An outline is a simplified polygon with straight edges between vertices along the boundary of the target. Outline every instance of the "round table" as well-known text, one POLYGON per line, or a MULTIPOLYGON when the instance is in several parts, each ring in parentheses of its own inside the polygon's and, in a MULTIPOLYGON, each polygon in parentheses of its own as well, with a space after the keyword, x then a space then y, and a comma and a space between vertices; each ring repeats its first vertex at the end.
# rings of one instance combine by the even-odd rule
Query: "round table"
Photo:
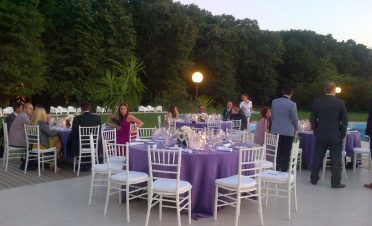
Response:
MULTIPOLYGON (((190 153, 182 152, 181 179, 190 182, 192 185, 192 218, 209 217, 213 215, 215 190, 215 179, 223 178, 234 175, 238 173, 238 166, 239 152, 235 151, 231 152, 213 151, 198 151, 200 152, 190 153)), ((130 169, 133 170, 148 173, 148 159, 147 144, 140 144, 138 145, 130 145, 129 152, 130 150, 130 169)))
MULTIPOLYGON (((300 138, 300 148, 302 148, 303 154, 302 152, 302 156, 303 166, 307 169, 311 169, 311 167, 313 162, 315 150, 315 137, 313 133, 314 132, 300 132, 298 134, 300 138)), ((347 156, 352 157, 353 155, 353 148, 356 147, 361 147, 361 142, 360 137, 358 132, 347 132, 346 140, 345 149, 347 156)))
MULTIPOLYGON (((176 123, 176 127, 179 128, 183 126, 186 126, 194 128, 206 128, 207 126, 207 122, 195 122, 189 121, 177 120, 176 123)), ((222 128, 225 132, 227 130, 225 129, 230 129, 232 128, 232 124, 231 121, 222 121, 221 124, 221 130, 222 128)))
POLYGON ((71 131, 71 129, 65 128, 58 128, 57 131, 58 131, 58 135, 60 139, 62 146, 61 150, 62 154, 62 158, 65 160, 69 160, 72 161, 73 157, 74 156, 69 156, 67 145, 68 141, 68 137, 71 131))

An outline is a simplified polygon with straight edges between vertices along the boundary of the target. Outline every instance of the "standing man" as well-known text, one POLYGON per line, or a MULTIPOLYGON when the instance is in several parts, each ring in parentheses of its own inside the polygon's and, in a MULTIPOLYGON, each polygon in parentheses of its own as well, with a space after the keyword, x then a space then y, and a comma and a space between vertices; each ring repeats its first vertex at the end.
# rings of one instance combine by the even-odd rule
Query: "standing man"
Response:
MULTIPOLYGON (((372 157, 372 100, 370 101, 369 110, 367 124, 365 133, 368 137, 369 135, 369 142, 371 155, 372 157)), ((363 185, 367 188, 372 189, 372 183, 368 184, 363 185)))
POLYGON ((16 101, 13 105, 14 112, 11 113, 13 114, 8 115, 5 120, 5 123, 7 123, 7 127, 8 133, 13 122, 18 115, 19 114, 23 111, 23 105, 21 103, 17 102, 16 101))
POLYGON ((343 188, 347 186, 340 183, 341 179, 341 173, 342 150, 343 140, 346 135, 347 127, 348 123, 345 105, 343 101, 335 97, 336 91, 336 84, 330 81, 325 87, 325 93, 326 95, 314 101, 310 117, 311 126, 316 138, 315 149, 315 155, 310 178, 312 184, 316 185, 319 179, 319 171, 323 161, 327 149, 329 149, 331 161, 331 173, 332 171, 331 184, 331 188, 343 188))
POLYGON ((222 120, 225 121, 226 121, 230 120, 231 110, 233 106, 233 105, 232 101, 228 100, 230 101, 227 101, 226 108, 223 112, 222 116, 222 120))
POLYGON ((30 118, 33 112, 33 105, 30 103, 25 103, 23 106, 23 112, 17 115, 17 116, 14 120, 9 130, 9 144, 10 146, 21 147, 26 147, 27 145, 25 132, 24 125, 28 125, 31 123, 30 118))
POLYGON ((101 125, 101 121, 100 117, 91 113, 90 112, 92 107, 91 103, 87 102, 82 102, 81 104, 81 108, 82 114, 78 116, 74 117, 74 119, 72 125, 72 129, 68 139, 69 144, 69 148, 68 149, 70 153, 70 156, 78 156, 80 151, 79 148, 79 126, 84 126, 84 127, 101 125))
POLYGON ((292 96, 294 91, 292 87, 288 86, 284 86, 282 90, 283 97, 278 98, 273 100, 272 105, 272 113, 271 117, 272 121, 271 129, 271 133, 275 134, 279 134, 279 137, 276 166, 277 168, 276 170, 284 172, 288 171, 289 165, 290 155, 292 148, 292 144, 294 139, 295 133, 298 127, 297 107, 295 102, 291 101, 290 99, 292 96))
POLYGON ((251 108, 253 107, 252 103, 253 102, 249 100, 249 97, 247 93, 245 93, 241 95, 242 101, 240 104, 240 108, 243 112, 246 117, 247 121, 247 128, 249 128, 249 126, 251 115, 251 108))

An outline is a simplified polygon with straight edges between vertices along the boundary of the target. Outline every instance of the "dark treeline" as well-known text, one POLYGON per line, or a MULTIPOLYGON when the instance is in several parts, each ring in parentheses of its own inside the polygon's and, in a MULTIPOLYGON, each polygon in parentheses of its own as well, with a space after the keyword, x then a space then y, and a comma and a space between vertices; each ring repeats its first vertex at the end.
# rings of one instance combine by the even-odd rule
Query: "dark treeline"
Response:
POLYGON ((290 84, 296 87, 295 100, 301 109, 308 109, 313 99, 321 95, 324 83, 331 80, 339 84, 343 91, 340 96, 346 101, 349 110, 366 110, 368 101, 372 96, 372 50, 351 40, 344 42, 338 42, 330 35, 319 35, 312 31, 296 30, 277 32, 261 30, 256 20, 247 19, 241 20, 229 15, 216 16, 193 5, 183 5, 166 0, 0 0, 0 88, 1 106, 6 105, 16 97, 28 97, 48 105, 73 105, 84 99, 94 100, 92 89, 104 72, 112 69, 113 65, 135 56, 143 61, 145 69, 141 77, 146 89, 141 102, 166 106, 173 102, 181 107, 192 99, 195 92, 195 86, 191 80, 192 72, 198 70, 205 74, 205 79, 199 86, 199 94, 213 97, 216 103, 224 104, 227 99, 238 100, 241 93, 249 93, 255 105, 264 105, 277 95, 281 85, 290 84))

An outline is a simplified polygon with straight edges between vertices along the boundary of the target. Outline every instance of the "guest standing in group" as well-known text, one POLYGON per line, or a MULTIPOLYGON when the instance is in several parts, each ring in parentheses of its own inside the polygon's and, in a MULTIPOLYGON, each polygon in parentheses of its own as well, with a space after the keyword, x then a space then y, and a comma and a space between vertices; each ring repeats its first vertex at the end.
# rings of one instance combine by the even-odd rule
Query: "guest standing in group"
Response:
POLYGON ((117 125, 110 125, 117 128, 117 143, 120 144, 125 144, 125 143, 130 141, 130 136, 136 133, 137 129, 138 128, 143 126, 144 124, 141 120, 137 119, 134 115, 129 114, 128 108, 128 104, 124 103, 123 103, 119 105, 118 112, 118 118, 113 118, 112 121, 117 125), (135 126, 130 126, 133 125, 135 126))
POLYGON ((241 99, 242 97, 242 102, 240 104, 240 108, 244 113, 246 117, 247 125, 248 128, 248 123, 250 122, 251 114, 251 108, 253 107, 252 103, 253 102, 249 100, 249 95, 247 93, 243 93, 245 94, 242 94, 241 99))
POLYGON ((19 114, 23 111, 23 104, 19 103, 20 102, 15 102, 13 105, 13 107, 14 111, 6 117, 5 122, 6 124, 7 122, 7 127, 8 133, 13 122, 18 115, 19 114))
POLYGON ((81 112, 83 113, 75 117, 74 118, 72 125, 71 133, 69 134, 68 143, 69 148, 68 148, 70 156, 78 156, 80 151, 79 148, 79 126, 86 127, 96 126, 101 125, 101 119, 99 116, 95 115, 90 112, 92 107, 91 103, 85 101, 81 103, 81 112))
POLYGON ((310 119, 311 126, 316 138, 314 162, 313 162, 310 180, 312 184, 316 185, 319 179, 319 171, 323 161, 326 151, 329 150, 331 161, 331 173, 332 171, 331 184, 331 188, 344 188, 346 185, 340 183, 341 181, 341 167, 343 143, 342 142, 346 135, 347 127, 348 123, 345 104, 343 101, 335 97, 336 91, 336 84, 330 81, 325 87, 325 93, 326 95, 314 101, 311 112, 310 119))
POLYGON ((39 106, 35 108, 31 117, 31 125, 35 126, 36 125, 40 126, 39 127, 39 128, 40 149, 46 149, 54 147, 56 147, 57 151, 57 155, 60 159, 61 155, 61 146, 62 146, 59 138, 57 130, 51 130, 49 127, 48 121, 48 117, 44 107, 39 106))
POLYGON ((241 125, 240 129, 242 130, 246 130, 247 128, 247 118, 242 110, 239 105, 234 105, 232 108, 230 116, 231 121, 232 120, 241 120, 241 125))
POLYGON ((294 139, 295 133, 298 128, 298 124, 297 109, 296 103, 290 100, 294 92, 293 88, 289 86, 284 86, 282 90, 282 97, 273 100, 272 105, 272 110, 271 119, 272 123, 271 128, 271 133, 275 134, 279 134, 279 138, 277 156, 277 161, 276 165, 278 171, 284 172, 288 171, 289 165, 290 155, 292 148, 292 144, 294 139))
POLYGON ((232 101, 228 100, 230 101, 227 101, 226 108, 223 112, 222 115, 222 119, 223 121, 227 121, 230 120, 231 111, 233 106, 233 105, 232 101))
MULTIPOLYGON (((368 137, 369 135, 369 142, 371 155, 372 157, 372 101, 371 99, 369 106, 369 111, 368 116, 366 129, 365 133, 368 137)), ((372 183, 368 184, 363 185, 367 188, 372 189, 372 183)))
POLYGON ((23 108, 23 112, 17 115, 17 116, 14 120, 9 130, 9 144, 10 146, 21 147, 25 147, 27 146, 25 132, 24 125, 29 125, 31 122, 30 118, 33 112, 33 105, 30 103, 24 103, 23 108))
POLYGON ((261 119, 256 122, 256 129, 254 135, 254 143, 258 144, 263 145, 265 140, 265 134, 268 133, 269 133, 270 123, 271 111, 269 107, 265 106, 261 111, 261 119))

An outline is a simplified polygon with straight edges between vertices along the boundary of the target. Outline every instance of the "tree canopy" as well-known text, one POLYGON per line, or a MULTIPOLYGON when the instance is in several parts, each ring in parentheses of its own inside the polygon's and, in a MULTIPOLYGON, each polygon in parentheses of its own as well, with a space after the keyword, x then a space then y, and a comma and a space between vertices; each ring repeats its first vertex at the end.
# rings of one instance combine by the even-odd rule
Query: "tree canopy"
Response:
POLYGON ((321 35, 309 30, 295 30, 275 32, 260 29, 258 21, 250 19, 237 19, 230 15, 215 15, 194 5, 185 5, 168 0, 0 0, 0 106, 7 105, 16 98, 24 97, 45 105, 73 105, 83 100, 92 100, 98 105, 106 104, 114 93, 102 87, 114 87, 119 96, 111 99, 129 102, 133 105, 137 103, 166 106, 176 104, 182 109, 187 107, 194 98, 195 86, 191 80, 191 74, 195 71, 200 71, 205 75, 205 79, 199 86, 199 94, 213 99, 216 104, 224 105, 227 100, 238 101, 241 93, 248 93, 256 106, 269 104, 271 99, 278 95, 282 85, 289 84, 295 87, 294 98, 300 109, 308 109, 314 99, 322 95, 324 83, 331 80, 336 82, 344 91, 339 96, 344 99, 349 110, 366 110, 368 101, 372 96, 372 50, 352 40, 339 42, 330 35, 321 35), (119 72, 118 65, 122 65, 121 71, 125 71, 126 62, 136 58, 143 63, 143 69, 139 70, 135 77, 127 78, 128 74, 119 72), (136 92, 136 87, 127 88, 125 81, 135 81, 141 91, 136 92))

